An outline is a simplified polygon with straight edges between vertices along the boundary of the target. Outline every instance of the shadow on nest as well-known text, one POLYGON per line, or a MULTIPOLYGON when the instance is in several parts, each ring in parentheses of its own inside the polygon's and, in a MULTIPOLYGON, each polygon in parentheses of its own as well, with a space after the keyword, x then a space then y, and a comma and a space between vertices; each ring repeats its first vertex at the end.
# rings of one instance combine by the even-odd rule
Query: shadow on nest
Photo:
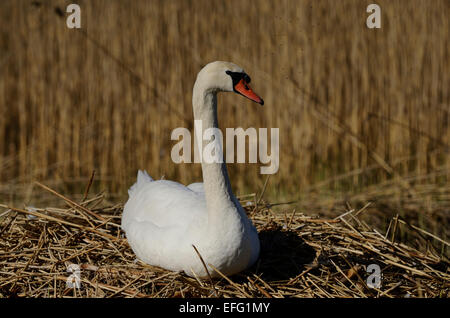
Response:
POLYGON ((274 223, 270 228, 260 231, 259 236, 261 244, 261 250, 259 259, 256 263, 250 270, 268 282, 273 281, 286 280, 295 277, 307 269, 309 264, 313 263, 316 256, 316 250, 305 242, 295 231, 287 230, 274 223))

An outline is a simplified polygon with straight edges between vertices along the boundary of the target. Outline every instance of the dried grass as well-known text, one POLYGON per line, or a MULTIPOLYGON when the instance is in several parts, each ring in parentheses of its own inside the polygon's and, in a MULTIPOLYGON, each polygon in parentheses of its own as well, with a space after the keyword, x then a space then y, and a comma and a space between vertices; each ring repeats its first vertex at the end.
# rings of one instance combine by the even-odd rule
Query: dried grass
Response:
POLYGON ((235 276, 205 281, 144 264, 136 259, 120 229, 121 205, 98 208, 105 196, 101 195, 77 203, 45 186, 40 186, 56 195, 68 204, 68 208, 16 208, 1 204, 3 217, 0 221, 0 297, 264 297, 268 298, 305 297, 449 297, 450 277, 448 270, 448 258, 436 248, 436 241, 446 249, 449 243, 415 226, 409 226, 406 221, 397 216, 392 220, 387 232, 382 234, 361 219, 361 215, 369 213, 368 204, 358 210, 351 209, 335 218, 312 217, 295 211, 276 212, 271 208, 276 204, 267 204, 259 195, 253 194, 239 198, 259 231, 262 247, 260 258, 252 268, 235 276), (396 241, 396 231, 400 226, 417 233, 425 248, 418 248, 396 241), (378 264, 383 272, 380 288, 368 288, 366 268, 370 264, 378 264), (70 274, 66 271, 70 264, 79 264, 81 271, 81 288, 68 288, 66 282, 70 274))

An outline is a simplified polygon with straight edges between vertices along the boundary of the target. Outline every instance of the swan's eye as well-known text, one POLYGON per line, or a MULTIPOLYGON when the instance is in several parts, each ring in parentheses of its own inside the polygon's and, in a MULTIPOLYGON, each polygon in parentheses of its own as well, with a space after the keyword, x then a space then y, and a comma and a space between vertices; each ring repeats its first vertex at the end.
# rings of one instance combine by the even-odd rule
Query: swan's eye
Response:
POLYGON ((227 70, 226 73, 227 74, 232 78, 234 84, 237 84, 242 78, 247 84, 251 82, 251 78, 245 73, 241 72, 234 72, 227 70))

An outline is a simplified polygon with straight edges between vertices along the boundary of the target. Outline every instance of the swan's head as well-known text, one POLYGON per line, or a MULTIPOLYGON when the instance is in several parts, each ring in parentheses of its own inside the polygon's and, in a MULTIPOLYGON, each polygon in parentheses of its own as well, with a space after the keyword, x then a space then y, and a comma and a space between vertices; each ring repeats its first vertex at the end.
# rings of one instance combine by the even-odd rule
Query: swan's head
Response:
POLYGON ((238 93, 251 100, 262 105, 264 104, 264 100, 253 92, 249 85, 251 80, 249 76, 242 68, 235 64, 230 62, 216 61, 208 64, 199 72, 197 76, 196 85, 201 84, 205 90, 232 92, 238 93))

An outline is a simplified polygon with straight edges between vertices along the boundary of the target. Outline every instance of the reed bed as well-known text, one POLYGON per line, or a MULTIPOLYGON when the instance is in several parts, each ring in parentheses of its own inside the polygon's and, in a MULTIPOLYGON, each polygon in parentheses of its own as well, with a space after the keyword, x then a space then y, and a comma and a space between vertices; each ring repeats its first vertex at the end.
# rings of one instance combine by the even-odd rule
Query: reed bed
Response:
POLYGON ((448 242, 416 226, 397 216, 391 220, 388 230, 382 233, 363 220, 362 216, 370 212, 369 203, 359 209, 349 209, 334 218, 307 215, 288 208, 277 212, 273 208, 276 204, 265 202, 261 194, 250 194, 239 198, 258 230, 262 247, 260 258, 252 268, 239 274, 210 281, 188 277, 182 273, 172 272, 144 264, 135 257, 120 229, 121 205, 101 207, 104 195, 100 194, 77 202, 42 184, 37 184, 66 204, 65 208, 14 207, 0 204, 3 217, 0 222, 0 297, 187 297, 263 297, 267 298, 314 297, 324 298, 335 297, 351 298, 382 297, 449 297, 450 285, 449 261, 443 250, 449 246, 448 242), (371 264, 377 264, 381 270, 381 285, 377 287, 369 286, 367 267, 371 264), (72 272, 67 272, 72 263, 80 267, 80 289, 66 284, 72 272), (416 246, 397 241, 397 233, 400 228, 413 232, 416 246))
MULTIPOLYGON (((328 189, 358 191, 367 186, 413 173, 428 174, 444 169, 432 182, 448 185, 450 136, 449 6, 446 0, 377 1, 382 11, 382 29, 370 30, 365 25, 368 0, 355 1, 263 0, 257 2, 209 0, 137 0, 132 2, 115 0, 78 1, 82 11, 82 30, 73 30, 66 28, 65 9, 70 0, 8 0, 0 2, 0 179, 5 184, 29 183, 38 180, 70 181, 88 175, 95 168, 102 186, 112 192, 125 193, 134 178, 137 169, 147 169, 156 179, 162 175, 188 184, 202 177, 199 165, 175 164, 170 159, 171 146, 170 132, 177 127, 193 128, 191 93, 196 74, 207 63, 214 60, 232 61, 242 66, 252 77, 253 88, 266 102, 262 109, 233 94, 220 95, 220 127, 280 128, 280 169, 274 177, 279 185, 271 187, 279 194, 286 193, 293 197, 304 188, 333 177, 357 171, 351 177, 327 184, 328 189)), ((264 180, 258 177, 258 165, 235 164, 229 167, 234 184, 245 194, 262 185, 264 180)))

